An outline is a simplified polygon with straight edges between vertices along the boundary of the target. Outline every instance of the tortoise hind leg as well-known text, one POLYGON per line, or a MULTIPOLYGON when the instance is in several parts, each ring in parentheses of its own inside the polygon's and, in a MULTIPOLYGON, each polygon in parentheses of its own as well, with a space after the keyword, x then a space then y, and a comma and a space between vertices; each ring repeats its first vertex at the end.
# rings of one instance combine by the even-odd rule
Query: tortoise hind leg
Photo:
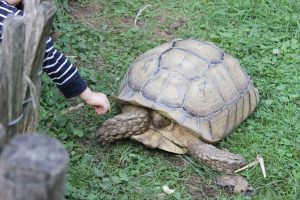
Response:
POLYGON ((150 122, 150 118, 149 114, 147 110, 141 108, 133 111, 118 115, 113 118, 109 119, 103 123, 101 127, 97 132, 97 138, 99 142, 103 144, 112 142, 119 139, 123 139, 131 137, 133 135, 142 133, 148 129, 150 122))
POLYGON ((193 139, 191 139, 187 142, 187 146, 189 151, 194 159, 196 159, 198 163, 205 164, 219 171, 224 172, 233 172, 238 169, 246 165, 247 163, 245 159, 240 155, 221 150, 217 148, 212 145, 205 143, 198 139, 199 140, 193 139))

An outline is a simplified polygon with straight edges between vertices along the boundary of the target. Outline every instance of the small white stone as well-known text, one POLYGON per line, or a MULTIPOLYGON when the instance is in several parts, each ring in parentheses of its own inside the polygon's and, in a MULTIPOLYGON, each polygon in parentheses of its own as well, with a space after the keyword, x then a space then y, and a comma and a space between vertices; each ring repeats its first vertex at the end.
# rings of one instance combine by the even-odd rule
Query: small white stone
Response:
POLYGON ((276 55, 280 54, 280 50, 276 48, 277 49, 273 49, 272 52, 275 56, 276 55))
POLYGON ((163 191, 167 194, 169 194, 169 195, 174 193, 176 191, 169 188, 169 187, 165 185, 165 186, 162 187, 163 191))

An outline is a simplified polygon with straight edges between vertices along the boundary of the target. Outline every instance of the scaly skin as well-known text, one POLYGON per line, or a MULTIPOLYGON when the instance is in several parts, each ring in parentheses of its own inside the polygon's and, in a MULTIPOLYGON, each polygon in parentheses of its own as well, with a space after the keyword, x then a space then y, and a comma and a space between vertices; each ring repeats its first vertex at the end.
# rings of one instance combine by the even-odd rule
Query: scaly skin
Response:
POLYGON ((104 144, 108 143, 116 141, 114 140, 129 138, 133 135, 137 135, 142 133, 146 131, 148 128, 150 124, 150 118, 149 113, 147 110, 143 109, 139 109, 139 110, 118 115, 113 118, 109 119, 103 123, 101 127, 97 132, 97 138, 101 144, 104 144))
POLYGON ((217 148, 212 145, 205 143, 198 139, 188 139, 187 142, 187 147, 189 151, 192 156, 198 163, 207 165, 214 169, 218 171, 224 172, 231 173, 247 164, 247 161, 240 155, 225 151, 222 150, 217 148))

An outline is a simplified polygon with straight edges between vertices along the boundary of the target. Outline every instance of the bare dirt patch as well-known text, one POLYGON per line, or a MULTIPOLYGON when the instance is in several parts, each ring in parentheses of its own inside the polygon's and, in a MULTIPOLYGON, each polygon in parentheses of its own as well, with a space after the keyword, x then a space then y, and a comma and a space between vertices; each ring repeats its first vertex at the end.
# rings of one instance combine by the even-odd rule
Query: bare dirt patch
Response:
POLYGON ((154 34, 155 32, 155 38, 158 38, 169 41, 170 40, 174 39, 174 35, 173 37, 172 32, 165 30, 165 28, 164 27, 168 20, 169 20, 166 15, 159 15, 155 17, 155 19, 157 23, 155 27, 154 34))
MULTIPOLYGON (((133 21, 135 21, 134 17, 130 16, 124 16, 116 18, 111 22, 111 27, 109 28, 111 28, 113 32, 121 32, 127 29, 131 28, 135 26, 135 22, 133 21)), ((139 26, 143 26, 143 23, 139 21, 138 21, 137 25, 139 26)))
POLYGON ((201 177, 195 176, 191 176, 190 178, 185 184, 193 200, 204 199, 217 199, 217 198, 220 194, 220 193, 216 188, 216 186, 210 184, 207 180, 203 180, 201 177))
POLYGON ((172 16, 167 12, 161 12, 160 14, 155 17, 155 19, 156 23, 154 33, 155 31, 155 37, 158 38, 169 41, 175 38, 175 36, 174 32, 183 27, 186 25, 186 19, 185 21, 184 17, 178 16, 174 17, 172 16))
POLYGON ((185 26, 186 22, 186 21, 183 17, 180 17, 176 18, 170 26, 170 28, 169 26, 170 30, 176 30, 180 28, 185 26))
POLYGON ((120 19, 120 24, 122 24, 126 27, 130 27, 134 25, 134 18, 129 16, 124 16, 124 17, 120 19))
POLYGON ((93 66, 97 68, 95 69, 98 69, 100 65, 102 68, 102 69, 107 70, 111 67, 110 66, 104 59, 100 58, 99 58, 95 60, 94 59, 93 66))
POLYGON ((184 160, 179 157, 181 156, 176 154, 165 152, 163 152, 163 155, 167 162, 168 161, 172 166, 181 167, 179 168, 184 168, 188 167, 188 163, 184 161, 184 160))
MULTIPOLYGON (((134 17, 130 16, 126 16, 118 17, 111 19, 100 14, 102 13, 102 8, 100 4, 91 3, 83 6, 81 5, 77 2, 73 0, 71 1, 70 1, 69 5, 71 9, 71 13, 70 13, 74 20, 88 27, 99 30, 99 29, 106 30, 110 30, 113 32, 120 32, 124 30, 134 26, 134 17)), ((143 26, 143 22, 138 20, 137 25, 139 26, 143 26)))
POLYGON ((100 18, 99 20, 99 16, 97 14, 101 13, 102 9, 100 5, 100 4, 91 3, 91 4, 80 5, 79 3, 73 0, 69 2, 70 10, 71 8, 71 12, 70 14, 72 15, 73 19, 89 27, 98 29, 102 24, 99 22, 100 20, 104 21, 100 18))

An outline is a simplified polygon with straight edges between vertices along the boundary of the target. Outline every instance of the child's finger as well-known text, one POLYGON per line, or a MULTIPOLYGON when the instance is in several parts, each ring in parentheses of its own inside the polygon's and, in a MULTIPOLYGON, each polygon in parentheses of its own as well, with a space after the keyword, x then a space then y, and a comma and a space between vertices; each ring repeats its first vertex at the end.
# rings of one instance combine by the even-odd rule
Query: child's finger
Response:
POLYGON ((94 106, 95 110, 97 114, 104 114, 109 110, 105 108, 100 106, 94 106))
POLYGON ((108 99, 105 99, 105 100, 107 107, 107 111, 110 112, 111 110, 111 108, 110 103, 108 99))

